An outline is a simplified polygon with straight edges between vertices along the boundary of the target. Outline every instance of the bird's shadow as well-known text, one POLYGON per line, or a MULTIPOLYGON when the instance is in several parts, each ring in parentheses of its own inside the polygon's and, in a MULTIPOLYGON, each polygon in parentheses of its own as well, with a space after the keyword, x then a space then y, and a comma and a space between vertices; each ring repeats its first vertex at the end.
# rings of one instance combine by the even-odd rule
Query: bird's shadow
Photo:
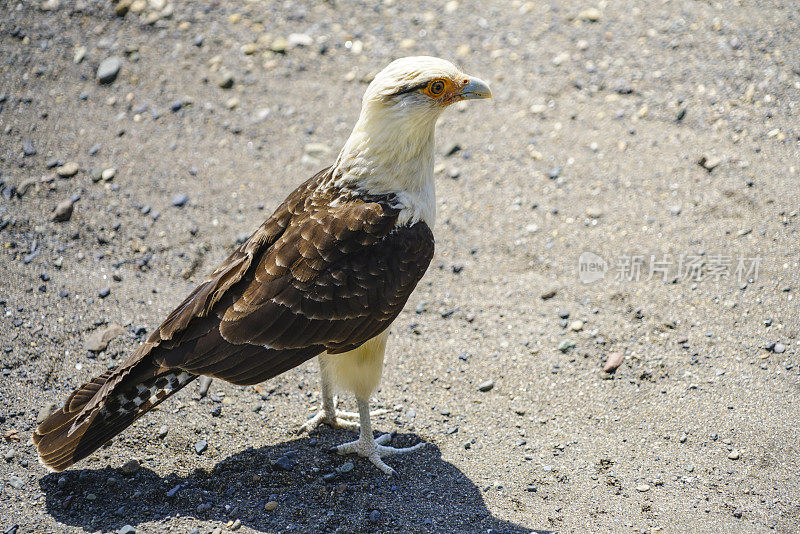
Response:
MULTIPOLYGON (((162 521, 174 517, 193 517, 212 525, 223 526, 238 519, 241 524, 260 532, 274 532, 288 529, 297 532, 477 532, 518 533, 541 532, 494 517, 485 504, 480 491, 457 467, 443 460, 438 447, 431 444, 407 457, 398 456, 387 459, 402 475, 402 480, 392 479, 381 473, 365 459, 353 456, 340 456, 326 451, 330 446, 351 439, 353 435, 338 431, 328 431, 319 436, 298 438, 275 445, 246 449, 217 463, 211 471, 196 469, 186 477, 172 473, 162 477, 146 466, 141 466, 132 474, 116 468, 71 470, 64 473, 47 475, 40 480, 48 512, 59 523, 82 528, 87 531, 114 531, 122 526, 162 521)), ((420 441, 415 434, 401 434, 394 439, 393 446, 406 446, 420 441)))

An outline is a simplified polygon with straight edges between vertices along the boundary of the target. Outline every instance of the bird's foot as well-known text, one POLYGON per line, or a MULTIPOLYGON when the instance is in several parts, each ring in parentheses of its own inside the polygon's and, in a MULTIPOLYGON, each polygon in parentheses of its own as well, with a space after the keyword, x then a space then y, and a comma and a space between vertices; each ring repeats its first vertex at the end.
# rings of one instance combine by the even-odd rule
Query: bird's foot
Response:
POLYGON ((384 473, 395 478, 400 478, 396 471, 385 463, 382 459, 387 456, 412 452, 419 450, 426 446, 425 441, 410 447, 397 448, 384 445, 390 442, 397 433, 392 432, 391 434, 384 434, 376 438, 361 436, 358 440, 346 443, 332 448, 331 451, 342 455, 355 453, 362 457, 366 457, 379 469, 384 473))
MULTIPOLYGON (((354 431, 360 430, 359 413, 338 410, 328 411, 320 409, 317 413, 299 428, 297 432, 299 434, 303 432, 311 432, 315 430, 322 424, 326 424, 330 427, 354 431)), ((386 414, 390 410, 381 409, 370 412, 370 416, 377 416, 386 414)))

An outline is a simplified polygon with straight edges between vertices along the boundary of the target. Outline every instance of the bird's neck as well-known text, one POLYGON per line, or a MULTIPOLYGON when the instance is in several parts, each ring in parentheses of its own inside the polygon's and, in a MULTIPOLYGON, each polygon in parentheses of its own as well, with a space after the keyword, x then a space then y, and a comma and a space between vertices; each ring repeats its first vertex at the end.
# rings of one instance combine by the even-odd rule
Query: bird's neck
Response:
POLYGON ((435 188, 433 175, 434 159, 434 138, 436 115, 412 117, 400 110, 375 108, 363 110, 351 134, 340 153, 333 170, 333 175, 336 185, 365 192, 371 195, 393 194, 401 205, 398 224, 412 224, 421 220, 432 227, 435 219, 435 188))

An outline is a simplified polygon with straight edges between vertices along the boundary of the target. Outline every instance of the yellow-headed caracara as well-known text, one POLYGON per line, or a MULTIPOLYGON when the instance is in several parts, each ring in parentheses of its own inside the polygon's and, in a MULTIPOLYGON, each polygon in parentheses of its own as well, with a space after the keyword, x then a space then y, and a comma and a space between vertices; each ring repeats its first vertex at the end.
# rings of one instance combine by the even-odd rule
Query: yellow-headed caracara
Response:
POLYGON ((374 439, 370 422, 369 397, 379 385, 388 330, 426 270, 434 253, 433 225, 435 216, 434 155, 435 123, 443 110, 456 101, 491 97, 490 89, 484 81, 464 74, 448 61, 431 57, 409 57, 396 60, 379 73, 366 90, 359 119, 334 164, 306 181, 234 252, 172 312, 153 334, 120 366, 93 379, 72 393, 61 407, 38 426, 33 436, 42 463, 59 472, 92 453, 152 408, 202 374, 242 385, 260 383, 319 355, 323 400, 320 412, 301 427, 309 431, 321 423, 349 429, 361 428, 359 439, 335 448, 340 454, 355 453, 368 458, 386 474, 396 474, 381 458, 421 447, 393 448, 385 445, 391 438, 388 433, 374 439), (355 393, 359 414, 337 411, 333 394, 334 385, 355 393))

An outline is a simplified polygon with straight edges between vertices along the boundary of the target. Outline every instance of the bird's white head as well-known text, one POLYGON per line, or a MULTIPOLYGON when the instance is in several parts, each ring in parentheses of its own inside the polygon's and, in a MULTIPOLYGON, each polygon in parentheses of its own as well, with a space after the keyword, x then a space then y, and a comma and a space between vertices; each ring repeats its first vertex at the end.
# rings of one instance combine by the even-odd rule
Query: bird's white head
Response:
MULTIPOLYGON (((372 193, 407 193, 412 196, 428 195, 427 203, 433 203, 433 170, 436 120, 449 105, 463 100, 491 98, 492 94, 487 83, 477 77, 466 75, 450 62, 435 57, 419 56, 401 58, 394 61, 377 74, 364 94, 359 118, 335 165, 335 175, 345 184, 356 186, 372 193)), ((417 213, 412 218, 427 218, 433 214, 417 213)))

